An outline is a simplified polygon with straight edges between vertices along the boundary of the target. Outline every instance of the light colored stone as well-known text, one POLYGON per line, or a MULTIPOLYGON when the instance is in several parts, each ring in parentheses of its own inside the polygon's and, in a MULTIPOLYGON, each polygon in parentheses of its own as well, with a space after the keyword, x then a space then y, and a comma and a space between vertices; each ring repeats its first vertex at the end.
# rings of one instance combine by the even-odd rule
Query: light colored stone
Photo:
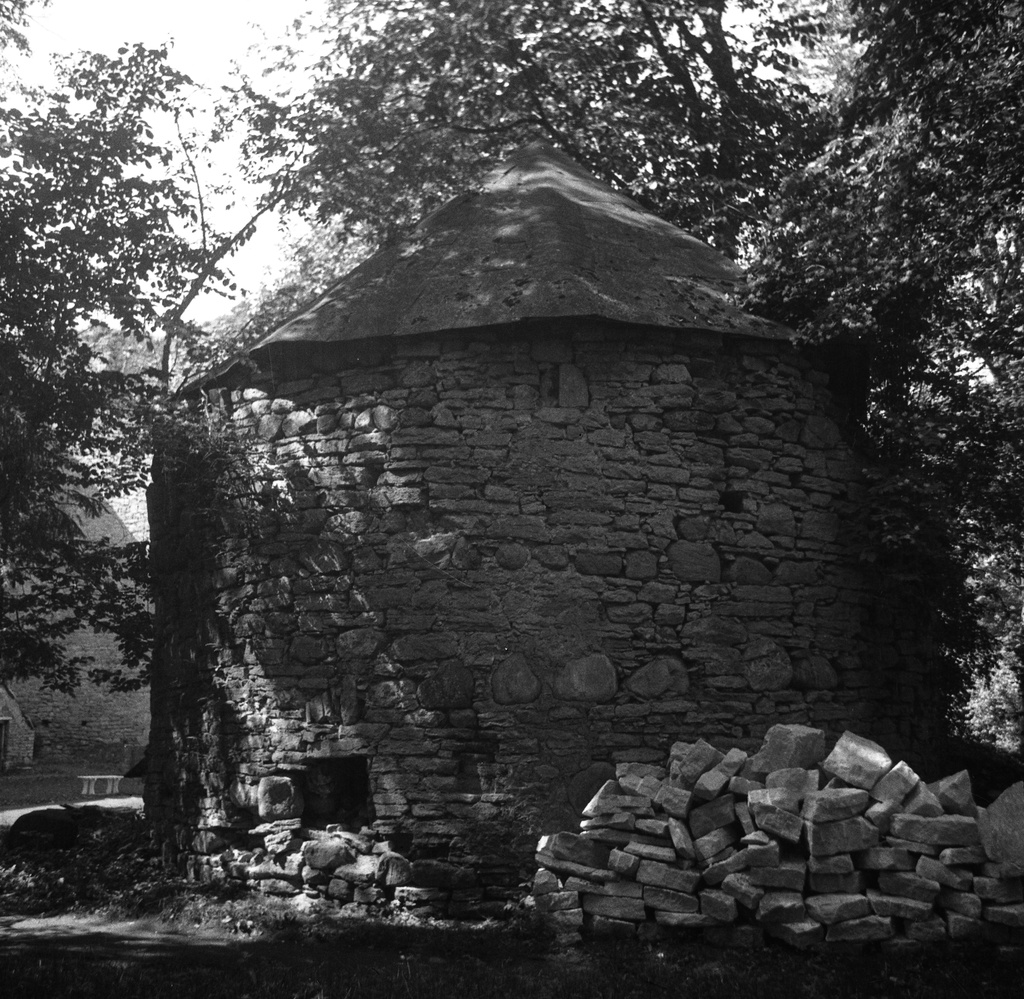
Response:
POLYGON ((685 819, 689 813, 692 801, 692 792, 664 783, 653 800, 655 805, 659 807, 669 816, 679 819, 685 819))
POLYGON ((694 913, 698 911, 699 905, 697 897, 691 894, 652 886, 644 886, 644 904, 653 909, 667 912, 694 913))
POLYGON ((974 800, 970 775, 966 769, 957 773, 939 780, 929 785, 929 789, 933 792, 947 813, 965 815, 975 817, 977 813, 977 807, 974 800))
POLYGON ((914 869, 916 874, 923 878, 929 879, 941 885, 958 890, 971 890, 973 878, 970 872, 960 868, 952 868, 932 857, 920 856, 914 869))
POLYGON ((685 860, 696 860, 696 855, 693 840, 688 828, 684 822, 678 819, 672 818, 669 822, 669 834, 675 853, 685 860))
POLYGON ((943 808, 937 797, 930 791, 925 783, 921 780, 900 807, 906 813, 928 817, 936 817, 943 815, 943 808))
POLYGON ((794 768, 784 768, 773 772, 767 775, 765 782, 766 789, 783 788, 796 794, 799 800, 803 801, 808 795, 819 790, 820 773, 817 769, 794 768))
POLYGON ((892 817, 891 830, 893 836, 934 846, 971 846, 980 843, 978 824, 976 819, 967 816, 949 815, 934 817, 924 817, 900 813, 892 817))
POLYGON ((809 822, 805 823, 809 853, 813 856, 821 856, 839 853, 848 853, 868 849, 878 844, 879 836, 878 829, 862 817, 855 817, 834 822, 809 822))
POLYGON ((862 789, 851 788, 818 790, 808 794, 803 803, 801 814, 804 819, 819 822, 838 821, 863 814, 869 803, 868 793, 862 789))
POLYGON ((870 790, 892 767, 892 761, 883 748, 876 743, 849 731, 845 731, 832 751, 822 764, 824 770, 854 787, 870 790))
POLYGON ((914 869, 914 862, 909 851, 901 848, 879 846, 859 852, 855 855, 854 860, 857 867, 864 870, 889 871, 910 871, 914 869))
POLYGON ((784 768, 795 767, 812 768, 823 758, 825 751, 825 735, 822 730, 801 725, 778 724, 771 727, 766 734, 760 750, 750 761, 751 772, 765 774, 784 768))
POLYGON ((758 826, 765 832, 795 844, 799 842, 803 831, 803 822, 798 815, 792 813, 770 805, 762 806, 756 819, 758 826))
POLYGON ((870 790, 870 795, 875 801, 899 803, 903 802, 919 783, 920 778, 906 762, 900 761, 891 768, 888 773, 882 776, 870 790))
POLYGON ((642 859, 635 874, 636 881, 641 884, 689 893, 693 892, 700 881, 700 874, 694 870, 686 870, 667 864, 642 859))
POLYGON ((1024 866, 1024 782, 1018 782, 1005 790, 993 803, 983 810, 979 810, 978 821, 982 845, 991 860, 1024 866))
POLYGON ((284 776, 269 776, 261 779, 257 789, 258 812, 260 819, 266 822, 301 817, 304 809, 304 798, 301 790, 291 778, 284 776))
POLYGON ((811 895, 805 901, 806 910, 811 917, 821 923, 828 925, 869 915, 872 911, 870 903, 864 895, 856 894, 840 894, 811 895))
POLYGON ((673 745, 670 752, 670 778, 675 785, 687 790, 692 790, 699 777, 724 759, 725 754, 716 749, 701 738, 695 744, 690 744, 678 742, 673 745))
POLYGON ((537 912, 542 914, 551 912, 568 910, 580 908, 580 897, 578 891, 559 891, 545 894, 535 897, 534 905, 537 912))

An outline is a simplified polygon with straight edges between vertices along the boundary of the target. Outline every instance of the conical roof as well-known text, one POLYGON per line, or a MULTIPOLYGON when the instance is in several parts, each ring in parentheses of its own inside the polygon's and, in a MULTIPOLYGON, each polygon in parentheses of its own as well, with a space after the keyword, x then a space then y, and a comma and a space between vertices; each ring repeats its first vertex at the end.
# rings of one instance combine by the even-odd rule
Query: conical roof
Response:
POLYGON ((341 278, 310 308, 290 319, 255 347, 291 342, 330 342, 408 335, 566 317, 594 317, 616 322, 681 330, 726 332, 771 339, 788 339, 788 329, 741 311, 728 296, 742 280, 742 271, 720 253, 603 184, 564 154, 537 141, 522 148, 489 174, 481 188, 453 199, 426 218, 405 239, 385 247, 341 278))

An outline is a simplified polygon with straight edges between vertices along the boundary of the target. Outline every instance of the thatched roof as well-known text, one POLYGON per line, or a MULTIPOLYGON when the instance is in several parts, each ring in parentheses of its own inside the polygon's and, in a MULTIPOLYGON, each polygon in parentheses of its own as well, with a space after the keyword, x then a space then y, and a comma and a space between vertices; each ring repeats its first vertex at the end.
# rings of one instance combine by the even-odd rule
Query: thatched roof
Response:
POLYGON ((786 339, 790 333, 782 327, 742 312, 729 297, 743 277, 739 268, 718 252, 599 181, 566 156, 542 142, 522 147, 487 177, 481 188, 457 197, 424 219, 407 238, 384 248, 340 279, 310 308, 289 320, 255 348, 289 342, 333 342, 397 336, 565 317, 595 317, 616 322, 673 329, 728 332, 768 339, 786 339))

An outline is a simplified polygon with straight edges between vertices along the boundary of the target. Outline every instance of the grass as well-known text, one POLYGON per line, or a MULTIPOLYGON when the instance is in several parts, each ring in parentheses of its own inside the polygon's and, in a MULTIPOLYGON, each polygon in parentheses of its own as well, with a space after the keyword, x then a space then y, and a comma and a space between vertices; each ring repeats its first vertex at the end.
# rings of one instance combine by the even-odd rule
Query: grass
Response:
POLYGON ((562 950, 526 917, 506 923, 463 924, 415 921, 405 917, 351 919, 327 907, 299 911, 290 901, 193 884, 165 875, 149 848, 143 821, 136 816, 110 815, 86 831, 76 850, 32 855, 0 852, 0 914, 98 913, 111 918, 143 919, 161 945, 156 952, 133 947, 131 940, 69 946, 67 939, 23 949, 0 948, 2 995, 51 999, 132 999, 317 999, 336 996, 363 999, 575 999, 671 998, 676 999, 826 999, 833 997, 930 999, 981 994, 990 999, 1020 995, 1021 966, 1000 961, 992 948, 931 949, 919 956, 893 958, 879 952, 806 954, 776 944, 750 951, 719 951, 696 939, 671 939, 649 943, 592 941, 562 950))

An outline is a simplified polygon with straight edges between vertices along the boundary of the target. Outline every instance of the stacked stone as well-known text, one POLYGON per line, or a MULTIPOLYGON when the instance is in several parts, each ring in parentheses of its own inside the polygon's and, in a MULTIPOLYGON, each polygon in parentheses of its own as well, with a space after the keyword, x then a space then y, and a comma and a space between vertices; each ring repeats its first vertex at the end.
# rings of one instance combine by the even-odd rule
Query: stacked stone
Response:
POLYGON ((1014 785, 986 810, 976 806, 966 770, 928 785, 904 762, 894 763, 880 745, 847 731, 826 756, 824 732, 800 725, 775 725, 753 757, 736 748, 724 753, 703 740, 672 745, 668 766, 622 763, 584 809, 579 833, 563 832, 541 838, 533 894, 535 908, 556 931, 629 936, 659 932, 653 927, 703 929, 718 942, 749 945, 765 933, 798 947, 889 941, 889 946, 916 946, 923 942, 973 940, 1024 946, 1024 783, 1014 785))

